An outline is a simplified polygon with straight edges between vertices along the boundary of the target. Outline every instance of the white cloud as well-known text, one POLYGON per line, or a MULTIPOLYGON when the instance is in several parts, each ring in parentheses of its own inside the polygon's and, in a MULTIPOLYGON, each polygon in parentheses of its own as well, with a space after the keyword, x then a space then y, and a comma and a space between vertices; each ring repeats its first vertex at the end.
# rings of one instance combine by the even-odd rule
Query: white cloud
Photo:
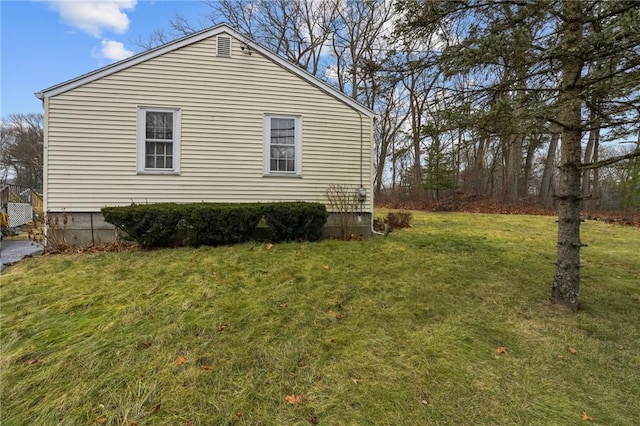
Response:
POLYGON ((325 69, 324 73, 324 77, 329 81, 336 81, 338 80, 338 76, 337 67, 334 65, 330 65, 325 69))
POLYGON ((123 33, 127 31, 130 21, 125 11, 132 10, 136 7, 137 0, 112 0, 108 1, 98 0, 94 1, 80 0, 50 0, 49 3, 59 14, 63 21, 70 25, 83 31, 95 37, 100 37, 103 31, 107 30, 117 33, 123 33))
POLYGON ((129 57, 134 55, 134 51, 126 49, 123 43, 111 40, 101 40, 101 48, 99 52, 94 52, 94 56, 101 59, 105 59, 111 61, 118 61, 129 57))

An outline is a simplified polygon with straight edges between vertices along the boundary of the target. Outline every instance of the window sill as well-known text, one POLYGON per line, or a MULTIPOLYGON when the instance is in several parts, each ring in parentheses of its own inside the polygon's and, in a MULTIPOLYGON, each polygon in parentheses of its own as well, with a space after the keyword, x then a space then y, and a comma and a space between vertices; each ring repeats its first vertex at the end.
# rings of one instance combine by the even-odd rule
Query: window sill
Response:
POLYGON ((277 178, 281 177, 288 178, 302 178, 302 174, 284 173, 263 173, 263 177, 270 178, 277 178))
POLYGON ((179 176, 181 172, 166 170, 168 171, 156 170, 144 170, 142 171, 137 171, 137 175, 162 175, 179 176))

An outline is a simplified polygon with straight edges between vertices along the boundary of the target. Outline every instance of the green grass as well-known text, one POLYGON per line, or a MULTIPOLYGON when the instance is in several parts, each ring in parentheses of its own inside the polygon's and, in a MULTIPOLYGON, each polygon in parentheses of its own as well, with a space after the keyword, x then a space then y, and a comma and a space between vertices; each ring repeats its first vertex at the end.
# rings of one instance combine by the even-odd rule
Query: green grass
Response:
POLYGON ((270 249, 262 243, 230 247, 47 256, 25 260, 0 275, 1 425, 135 425, 310 425, 313 417, 322 425, 465 425, 492 424, 583 425, 582 412, 594 419, 589 424, 637 425, 640 408, 640 230, 593 222, 583 224, 583 275, 580 312, 573 314, 548 304, 555 259, 555 219, 550 217, 414 213, 414 227, 367 241, 277 244, 270 249), (286 395, 304 395, 302 403, 289 405, 286 395), (497 347, 506 347, 509 354, 496 354, 497 347))

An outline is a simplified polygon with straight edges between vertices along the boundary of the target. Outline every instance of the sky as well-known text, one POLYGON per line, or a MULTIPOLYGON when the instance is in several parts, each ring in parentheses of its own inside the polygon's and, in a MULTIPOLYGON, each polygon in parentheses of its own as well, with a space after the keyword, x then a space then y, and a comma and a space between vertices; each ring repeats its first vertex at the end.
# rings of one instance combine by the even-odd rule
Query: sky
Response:
POLYGON ((5 118, 12 113, 42 113, 42 102, 35 97, 35 93, 145 50, 135 42, 147 39, 157 29, 168 29, 170 19, 178 13, 197 26, 205 21, 204 16, 209 9, 207 5, 199 1, 101 0, 0 0, 0 118, 5 118))

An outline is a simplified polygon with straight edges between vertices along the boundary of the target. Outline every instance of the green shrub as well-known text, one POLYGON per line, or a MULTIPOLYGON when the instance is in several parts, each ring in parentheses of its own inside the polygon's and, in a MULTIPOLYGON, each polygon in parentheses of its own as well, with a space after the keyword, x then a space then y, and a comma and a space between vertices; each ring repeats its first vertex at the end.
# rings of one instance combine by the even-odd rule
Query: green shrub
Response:
POLYGON ((186 204, 166 203, 135 205, 120 207, 104 207, 102 211, 105 221, 113 224, 125 232, 143 248, 170 247, 185 245, 197 246, 206 245, 214 246, 249 241, 257 235, 256 228, 262 217, 268 226, 268 238, 274 242, 304 240, 315 241, 321 238, 322 230, 328 215, 324 205, 317 203, 295 202, 281 203, 228 204, 208 203, 194 203, 186 204))
POLYGON ((259 206, 245 204, 227 205, 203 204, 189 204, 189 210, 187 220, 189 227, 188 237, 190 245, 197 246, 205 245, 212 246, 245 242, 250 240, 261 217, 259 206))
POLYGON ((298 202, 299 203, 276 203, 264 205, 262 211, 266 222, 269 228, 269 236, 272 241, 294 241, 298 240, 317 241, 322 237, 322 229, 327 219, 328 215, 326 208, 323 204, 298 202))
POLYGON ((102 211, 105 221, 113 224, 125 232, 134 240, 144 248, 179 246, 184 245, 185 236, 181 220, 183 216, 183 206, 175 203, 160 203, 158 204, 144 204, 121 207, 104 207, 102 211))

